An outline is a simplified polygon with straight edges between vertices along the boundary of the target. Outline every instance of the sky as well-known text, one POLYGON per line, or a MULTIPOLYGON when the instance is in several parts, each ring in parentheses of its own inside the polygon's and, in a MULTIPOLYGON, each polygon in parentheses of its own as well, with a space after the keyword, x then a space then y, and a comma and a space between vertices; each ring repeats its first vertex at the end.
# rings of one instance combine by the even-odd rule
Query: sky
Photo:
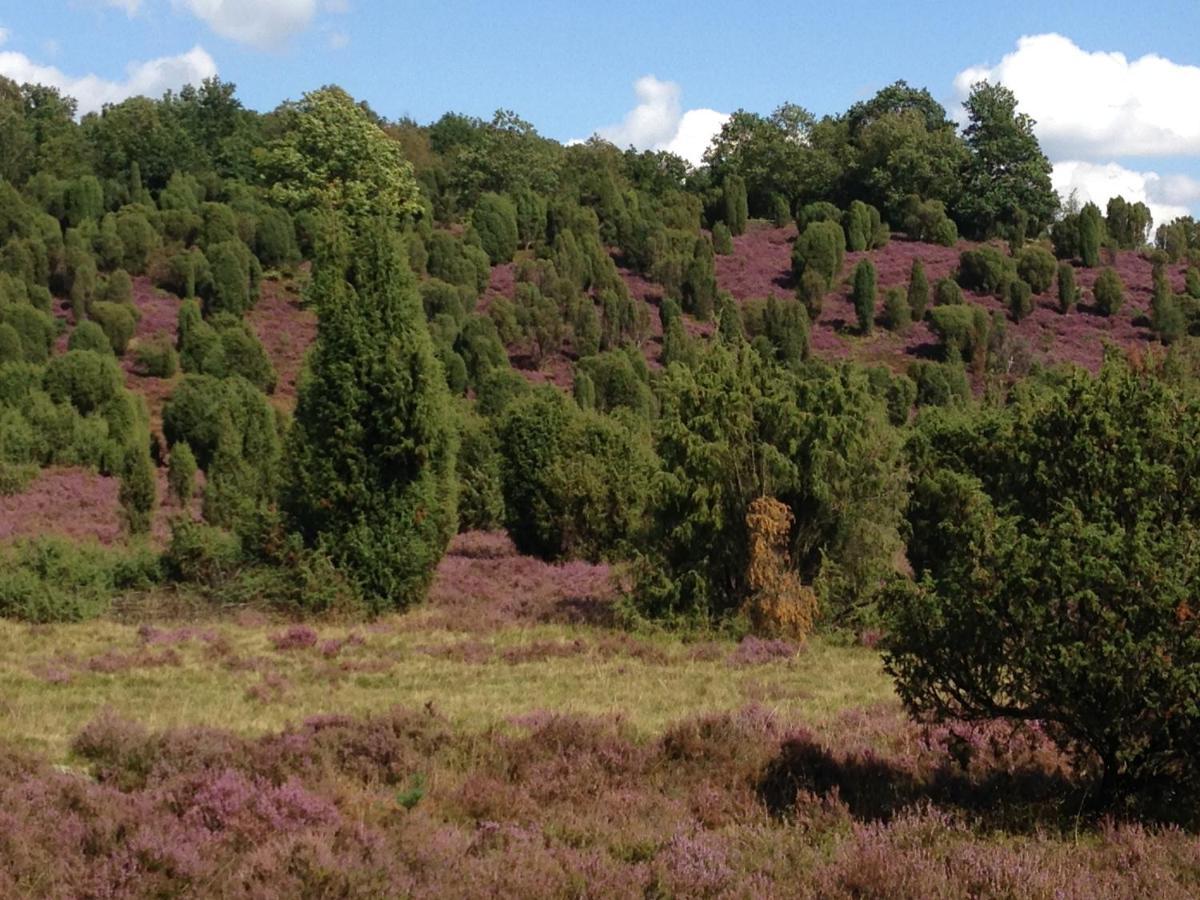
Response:
POLYGON ((956 118, 972 82, 985 77, 1012 87, 1055 167, 1055 187, 1102 205, 1114 194, 1148 202, 1158 222, 1200 210, 1200 8, 1196 0, 1159 0, 1149 13, 1132 4, 1028 1, 992 2, 760 2, 740 4, 710 0, 610 0, 605 5, 542 0, 408 2, 404 0, 0 0, 0 76, 56 85, 77 98, 83 113, 134 94, 156 95, 215 74, 235 84, 245 105, 263 111, 321 85, 337 83, 384 115, 430 122, 449 110, 487 118, 498 108, 513 109, 546 135, 566 142, 599 134, 621 145, 672 150, 696 163, 728 113, 740 108, 767 114, 782 102, 796 102, 818 115, 837 113, 899 78, 929 89, 956 118))

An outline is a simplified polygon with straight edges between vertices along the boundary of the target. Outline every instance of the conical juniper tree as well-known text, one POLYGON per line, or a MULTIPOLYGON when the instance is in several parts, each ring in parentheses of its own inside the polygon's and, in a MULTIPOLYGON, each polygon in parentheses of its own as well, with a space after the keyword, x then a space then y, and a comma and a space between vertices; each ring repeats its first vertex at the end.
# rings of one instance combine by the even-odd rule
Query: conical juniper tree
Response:
POLYGON ((315 270, 312 294, 319 316, 319 333, 301 386, 289 447, 289 481, 283 501, 290 522, 309 545, 322 549, 362 591, 364 601, 375 610, 405 607, 424 599, 436 565, 456 527, 456 433, 447 385, 423 316, 419 294, 395 235, 382 223, 359 225, 357 238, 325 251, 315 270))

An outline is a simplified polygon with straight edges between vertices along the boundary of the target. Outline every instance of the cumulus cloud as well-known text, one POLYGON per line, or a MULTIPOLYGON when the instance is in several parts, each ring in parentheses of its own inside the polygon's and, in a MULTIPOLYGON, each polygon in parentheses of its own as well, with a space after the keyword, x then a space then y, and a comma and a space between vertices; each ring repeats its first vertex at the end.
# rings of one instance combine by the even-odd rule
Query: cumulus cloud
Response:
POLYGON ((263 49, 270 49, 282 46, 292 36, 310 26, 316 12, 317 0, 176 0, 177 5, 182 5, 220 36, 263 49))
POLYGON ((677 83, 659 80, 651 74, 636 80, 634 88, 639 103, 619 124, 599 129, 597 135, 621 147, 632 146, 640 150, 665 150, 678 155, 694 165, 699 164, 712 139, 728 119, 728 115, 711 109, 683 110, 681 101, 682 91, 677 83))
POLYGON ((1136 171, 1114 163, 1101 164, 1083 161, 1067 161, 1055 165, 1052 176, 1053 186, 1065 200, 1073 191, 1079 203, 1094 202, 1103 210, 1109 199, 1119 195, 1131 202, 1144 202, 1150 209, 1156 224, 1163 224, 1181 216, 1189 215, 1193 204, 1200 201, 1200 181, 1185 175, 1161 176, 1157 173, 1136 171))
POLYGON ((37 64, 22 53, 0 51, 0 74, 19 83, 38 83, 57 88, 77 100, 80 114, 97 111, 106 103, 116 103, 133 96, 142 95, 156 97, 168 90, 176 90, 186 84, 197 84, 207 78, 217 75, 217 64, 203 48, 196 46, 187 53, 128 65, 124 81, 107 80, 93 74, 78 76, 67 75, 56 67, 37 64))
POLYGON ((1021 37, 1014 52, 1005 55, 997 66, 976 66, 960 72, 954 83, 959 95, 965 98, 972 83, 985 79, 1003 84, 1015 92, 1022 110, 1035 118, 1037 135, 1051 158, 1090 159, 1135 156, 1200 154, 1200 117, 1195 114, 1196 97, 1200 96, 1200 67, 1179 64, 1153 53, 1131 60, 1119 52, 1085 51, 1067 37, 1052 33, 1021 37))

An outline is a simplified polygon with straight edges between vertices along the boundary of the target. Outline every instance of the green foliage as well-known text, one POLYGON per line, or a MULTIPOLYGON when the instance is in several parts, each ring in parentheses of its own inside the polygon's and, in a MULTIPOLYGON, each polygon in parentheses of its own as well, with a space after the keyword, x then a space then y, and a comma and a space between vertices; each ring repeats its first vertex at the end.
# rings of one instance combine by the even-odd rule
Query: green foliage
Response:
POLYGON ((510 404, 498 422, 497 429, 505 504, 505 524, 520 550, 546 558, 618 559, 627 556, 643 527, 649 493, 656 466, 649 440, 616 418, 582 410, 555 388, 539 388, 510 404))
POLYGON ((908 376, 916 385, 916 404, 921 407, 940 407, 957 405, 965 403, 970 399, 970 386, 961 360, 956 357, 947 362, 916 361, 910 364, 908 370, 908 376))
MULTIPOLYGON (((0 365, 7 363, 20 362, 25 360, 25 354, 20 335, 10 323, 0 323, 0 365)), ((107 340, 98 327, 94 326, 97 331, 104 347, 108 347, 107 340)))
POLYGON ((1012 261, 993 246, 984 245, 977 248, 963 251, 960 255, 959 266, 956 279, 963 288, 984 294, 990 294, 1000 297, 1006 293, 1008 283, 1013 277, 1012 261))
POLYGON ((1200 647, 1192 607, 1197 590, 1200 496, 1193 472, 1198 460, 1200 416, 1195 394, 1109 359, 1098 377, 1075 372, 1057 387, 1018 392, 1009 407, 927 417, 909 447, 915 489, 908 514, 911 537, 908 554, 918 581, 892 590, 885 605, 889 635, 886 662, 903 700, 914 712, 956 719, 1038 719, 1086 771, 1093 760, 1102 768, 1101 799, 1133 791, 1161 792, 1166 799, 1198 783, 1200 712, 1195 703, 1200 647), (1071 465, 1044 465, 1045 460, 1071 460, 1071 465))
POLYGON ((121 266, 129 272, 135 274, 142 274, 146 269, 150 256, 161 244, 161 238, 143 210, 137 207, 126 207, 115 215, 115 227, 122 249, 121 266))
POLYGON ((250 459, 261 469, 263 487, 258 493, 265 497, 276 479, 280 450, 273 410, 261 392, 243 378, 188 374, 181 379, 163 409, 163 433, 172 448, 181 443, 188 443, 200 468, 208 470, 224 432, 230 432, 232 441, 238 442, 251 453, 250 459))
POLYGON ((1016 271, 1019 277, 1027 283, 1034 294, 1042 294, 1049 290, 1053 284, 1057 265, 1054 255, 1043 247, 1035 244, 1025 247, 1018 252, 1016 263, 1016 271))
POLYGON ((472 530, 493 530, 503 525, 504 511, 504 500, 497 440, 490 422, 465 405, 459 411, 459 432, 460 446, 456 464, 456 474, 459 488, 458 499, 459 530, 463 531, 472 530))
POLYGON ((722 221, 714 224, 712 231, 712 237, 714 252, 718 255, 726 256, 734 254, 734 246, 732 238, 732 234, 728 226, 722 221))
POLYGON ((853 200, 842 218, 846 235, 846 248, 852 251, 863 251, 877 248, 885 245, 889 237, 887 226, 882 223, 879 210, 859 200, 853 200))
POLYGON ((874 264, 868 259, 864 258, 855 266, 852 296, 860 331, 864 334, 869 334, 873 331, 877 298, 876 271, 874 264))
MULTIPOLYGON (((74 328, 68 341, 68 350, 85 350, 108 354, 113 352, 111 342, 101 326, 94 321, 84 320, 74 328)), ((0 358, 4 354, 0 353, 0 358)))
POLYGON ((813 268, 807 268, 800 277, 796 290, 797 298, 806 309, 810 322, 818 320, 822 311, 824 297, 829 288, 828 282, 825 276, 813 268))
POLYGON ((1120 196, 1108 200, 1105 221, 1105 230, 1118 249, 1137 250, 1146 245, 1152 223, 1152 214, 1144 202, 1130 203, 1120 196))
POLYGON ((582 373, 592 385, 594 409, 607 413, 623 408, 643 418, 649 418, 653 409, 653 398, 648 381, 649 375, 644 359, 637 350, 613 350, 580 359, 576 367, 577 378, 582 373))
POLYGON ((958 241, 958 230, 953 220, 948 217, 944 204, 938 200, 924 200, 913 194, 908 199, 905 209, 904 226, 907 234, 912 239, 927 243, 937 244, 952 248, 958 241))
POLYGON ((1018 278, 1009 282, 1008 289, 1008 298, 1010 314, 1015 322, 1021 322, 1033 312, 1033 292, 1031 286, 1022 279, 1018 278))
POLYGON ((18 334, 25 360, 32 363, 41 363, 47 361, 56 333, 54 319, 48 314, 26 304, 16 303, 0 303, 0 323, 9 326, 18 334))
POLYGON ((273 201, 291 210, 324 209, 341 211, 358 220, 380 216, 396 220, 405 215, 419 213, 418 190, 411 165, 404 158, 399 144, 388 137, 372 120, 368 113, 340 88, 328 87, 305 94, 300 102, 283 110, 284 134, 264 150, 258 162, 273 201))
POLYGON ((1099 265, 1100 259, 1100 251, 1104 236, 1104 226, 1099 208, 1095 204, 1087 203, 1079 214, 1079 255, 1085 267, 1093 268, 1099 265))
POLYGON ((793 247, 792 260, 793 273, 797 279, 801 279, 806 271, 815 271, 825 279, 826 290, 832 289, 834 281, 840 273, 846 248, 844 233, 839 223, 832 221, 822 221, 808 225, 797 239, 793 247))
POLYGON ((130 534, 141 535, 150 531, 153 510, 157 499, 156 475, 149 454, 147 440, 144 444, 127 448, 122 464, 120 485, 118 494, 127 528, 130 534))
POLYGON ((518 247, 519 235, 516 207, 508 197, 493 193, 485 193, 479 199, 472 214, 471 222, 479 236, 483 249, 487 254, 492 265, 510 262, 518 247))
POLYGON ((168 484, 171 495, 179 506, 185 509, 189 507, 195 492, 197 463, 189 444, 185 440, 175 444, 170 451, 168 470, 168 484))
POLYGON ((966 302, 962 289, 954 279, 947 277, 938 280, 934 286, 934 300, 935 306, 945 306, 960 305, 966 302))
POLYGON ((986 352, 989 321, 985 310, 973 304, 961 303, 934 307, 928 312, 929 329, 939 338, 944 361, 959 358, 979 363, 986 352))
POLYGON ((96 300, 114 304, 130 304, 132 300, 132 280, 129 274, 123 269, 117 269, 99 281, 94 295, 96 300))
POLYGON ((83 175, 69 182, 64 193, 64 216, 69 227, 76 227, 87 220, 99 220, 104 213, 104 202, 103 191, 99 181, 94 175, 83 175))
POLYGON ((123 590, 148 588, 160 579, 157 555, 147 550, 116 550, 59 538, 48 537, 13 544, 0 549, 0 616, 34 623, 79 622, 96 618, 107 611, 115 594, 123 590))
POLYGON ((255 255, 264 266, 279 267, 291 265, 301 259, 293 219, 285 210, 272 207, 264 207, 258 215, 258 226, 255 234, 254 249, 255 255))
POLYGON ((90 306, 89 315, 101 328, 109 341, 112 352, 120 356, 124 354, 136 330, 136 310, 131 304, 120 302, 94 301, 90 306))
POLYGON ((1194 266, 1189 266, 1186 272, 1185 279, 1185 284, 1187 295, 1195 299, 1200 299, 1200 271, 1194 266))
POLYGON ((1097 311, 1104 316, 1115 315, 1120 309, 1124 302, 1124 284, 1115 270, 1107 266, 1097 277, 1093 287, 1093 293, 1097 311))
POLYGON ((1080 292, 1076 284, 1074 268, 1069 262, 1062 262, 1058 265, 1057 288, 1060 312, 1066 314, 1073 310, 1078 299, 1080 292))
MULTIPOLYGON (((748 301, 740 308, 746 335, 752 339, 761 338, 764 342, 762 351, 766 358, 772 359, 784 366, 797 367, 808 358, 811 326, 807 312, 799 301, 781 300, 773 296, 763 301, 748 301)), ((731 304, 731 309, 736 313, 737 307, 731 304)))
POLYGON ((745 232, 749 213, 746 184, 744 179, 738 175, 730 175, 725 178, 722 187, 722 222, 728 227, 729 233, 733 236, 739 236, 745 232))
POLYGON ((706 620, 735 612, 746 598, 749 545, 745 514, 754 499, 769 495, 786 504, 796 518, 787 543, 800 577, 817 587, 826 619, 852 622, 872 601, 881 576, 892 570, 892 556, 899 543, 897 525, 904 492, 896 436, 887 422, 887 413, 861 369, 813 364, 792 373, 765 362, 746 344, 731 349, 717 343, 692 367, 670 365, 662 382, 656 436, 663 473, 657 484, 653 529, 639 567, 637 601, 648 614, 706 620))
POLYGON ((138 340, 134 347, 134 366, 137 373, 146 376, 166 379, 174 376, 179 366, 179 357, 168 336, 164 334, 158 334, 146 339, 138 340))
POLYGON ((912 320, 916 322, 923 321, 930 297, 930 290, 922 261, 918 258, 914 258, 910 272, 910 276, 907 291, 907 298, 911 314, 912 320))
POLYGON ((416 287, 396 238, 380 226, 372 226, 358 239, 350 282, 342 266, 327 260, 315 273, 311 296, 319 314, 319 329, 306 376, 302 380, 289 446, 289 478, 283 501, 290 524, 302 535, 307 545, 321 548, 358 587, 371 608, 405 607, 423 598, 446 545, 456 529, 456 478, 457 435, 444 374, 435 356, 416 287))
POLYGON ((54 401, 69 403, 84 416, 99 411, 116 399, 123 391, 123 377, 119 366, 112 355, 84 350, 71 350, 64 354, 53 357, 45 368, 44 382, 46 391, 54 401))
POLYGON ((1164 266, 1155 266, 1153 273, 1153 288, 1151 304, 1151 328, 1164 344, 1173 344, 1182 338, 1187 332, 1187 320, 1179 301, 1172 293, 1164 266))
POLYGON ((211 272, 211 284, 204 296, 205 312, 211 314, 221 312, 240 317, 251 308, 257 299, 257 282, 253 277, 254 273, 253 258, 248 248, 239 240, 230 240, 208 246, 206 255, 211 272))
POLYGON ((898 286, 887 289, 885 296, 884 314, 886 327, 891 331, 903 335, 911 329, 912 323, 912 311, 906 291, 898 286))

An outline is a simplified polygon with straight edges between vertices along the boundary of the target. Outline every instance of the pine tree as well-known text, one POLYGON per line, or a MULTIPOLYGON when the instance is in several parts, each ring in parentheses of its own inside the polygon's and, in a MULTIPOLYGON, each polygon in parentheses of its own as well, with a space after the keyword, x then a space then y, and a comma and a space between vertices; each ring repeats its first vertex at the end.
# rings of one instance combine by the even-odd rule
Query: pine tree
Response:
POLYGON ((724 221, 733 237, 745 233, 748 216, 748 209, 747 188, 744 180, 739 175, 731 175, 725 179, 723 187, 723 209, 724 221))
POLYGON ((908 289, 908 299, 912 320, 918 322, 923 320, 929 302, 930 292, 929 286, 922 261, 917 257, 912 264, 908 289))
POLYGON ((446 382, 429 334, 416 286, 397 241, 382 222, 367 227, 354 248, 353 266, 346 265, 349 253, 326 248, 318 262, 311 294, 319 314, 319 328, 307 375, 301 385, 289 449, 290 479, 283 501, 291 523, 310 545, 320 546, 361 590, 367 603, 375 608, 404 607, 422 599, 456 524, 455 464, 457 436, 446 382))
POLYGON ((873 329, 877 294, 875 265, 868 259, 863 259, 857 265, 854 272, 853 299, 860 329, 863 334, 870 334, 873 329))

